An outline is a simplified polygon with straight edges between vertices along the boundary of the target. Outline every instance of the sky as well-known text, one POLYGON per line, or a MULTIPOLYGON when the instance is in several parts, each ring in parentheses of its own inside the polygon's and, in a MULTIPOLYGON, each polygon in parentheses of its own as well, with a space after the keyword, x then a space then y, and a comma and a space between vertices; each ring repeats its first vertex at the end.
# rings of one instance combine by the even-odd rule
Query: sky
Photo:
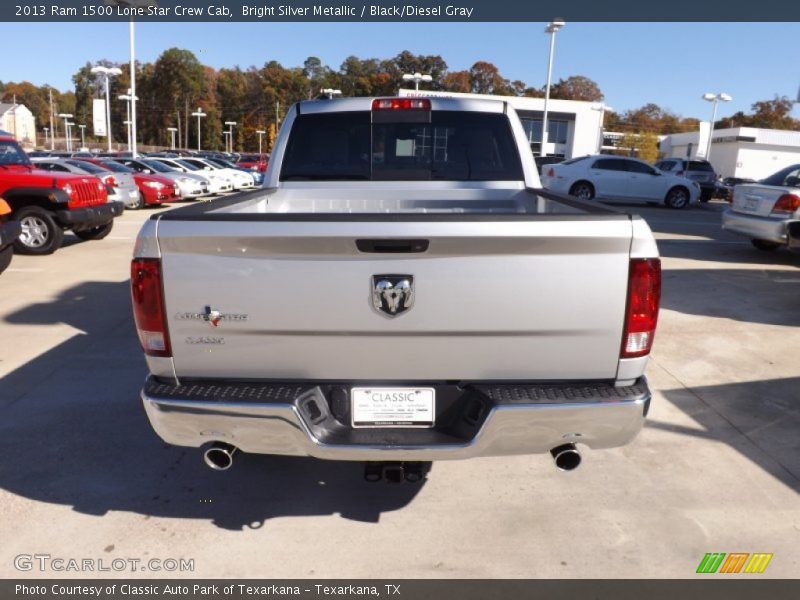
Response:
MULTIPOLYGON (((700 98, 706 92, 727 92, 734 100, 719 107, 718 119, 740 110, 747 112, 754 102, 783 94, 795 100, 800 82, 797 51, 793 42, 800 33, 800 23, 590 23, 570 22, 557 34, 552 81, 580 74, 596 81, 605 95, 605 103, 619 112, 653 102, 684 117, 710 118, 711 105, 700 98)), ((136 28, 137 59, 151 63, 168 47, 191 49, 204 64, 217 68, 260 66, 273 59, 287 67, 300 66, 308 56, 318 56, 324 63, 336 69, 349 54, 364 58, 391 58, 406 49, 416 54, 440 54, 452 70, 468 69, 478 59, 495 63, 504 77, 540 87, 546 80, 549 37, 543 31, 545 23, 405 23, 137 23, 136 28)), ((6 47, 20 49, 15 59, 7 56, 0 68, 0 81, 29 81, 38 85, 47 83, 63 91, 72 88, 71 76, 83 64, 105 58, 121 62, 128 61, 128 23, 1 23, 0 36, 6 47)), ((794 108, 794 117, 800 116, 800 108, 794 108)))

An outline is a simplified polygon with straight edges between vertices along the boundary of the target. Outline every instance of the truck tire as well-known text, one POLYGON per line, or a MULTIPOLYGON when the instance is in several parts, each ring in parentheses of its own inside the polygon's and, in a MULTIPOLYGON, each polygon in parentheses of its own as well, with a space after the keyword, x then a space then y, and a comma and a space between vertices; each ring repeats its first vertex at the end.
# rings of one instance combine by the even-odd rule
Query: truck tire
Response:
POLYGON ((782 244, 766 240, 756 239, 751 239, 751 244, 756 248, 760 250, 769 252, 777 250, 782 244))
POLYGON ((72 232, 80 239, 84 241, 99 240, 104 238, 113 230, 113 220, 108 223, 94 228, 77 231, 72 232))
POLYGON ((14 248, 19 254, 36 255, 44 255, 51 254, 60 247, 64 236, 64 231, 55 220, 50 212, 40 207, 34 206, 28 206, 17 210, 14 214, 14 219, 20 223, 22 230, 20 237, 14 242, 14 248))
POLYGON ((586 181, 578 181, 570 189, 569 194, 582 200, 592 200, 595 195, 595 191, 593 185, 586 181))
POLYGON ((682 209, 688 206, 690 198, 689 191, 685 187, 679 186, 675 186, 669 190, 665 198, 665 203, 669 208, 676 209, 682 209))
POLYGON ((14 246, 10 245, 1 251, 0 249, 0 274, 9 266, 13 255, 13 247, 14 246))

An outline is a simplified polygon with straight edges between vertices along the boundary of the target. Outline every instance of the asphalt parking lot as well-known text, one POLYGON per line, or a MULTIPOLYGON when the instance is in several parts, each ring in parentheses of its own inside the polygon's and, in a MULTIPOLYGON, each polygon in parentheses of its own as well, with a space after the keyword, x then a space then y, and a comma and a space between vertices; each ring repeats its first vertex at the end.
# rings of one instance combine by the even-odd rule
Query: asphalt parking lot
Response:
POLYGON ((549 455, 435 463, 426 484, 391 486, 363 482, 361 464, 245 455, 226 473, 206 469, 200 451, 166 446, 150 429, 137 395, 146 372, 131 318, 128 291, 129 261, 138 227, 154 210, 124 213, 107 239, 83 244, 68 233, 64 248, 48 258, 17 256, 0 279, 0 577, 85 576, 93 573, 18 571, 13 562, 19 553, 78 559, 193 558, 194 573, 136 571, 135 576, 462 578, 537 577, 691 577, 706 552, 769 552, 775 555, 762 577, 797 577, 800 563, 800 254, 757 252, 747 241, 720 231, 721 202, 677 212, 657 207, 630 207, 646 218, 658 237, 664 268, 662 315, 648 374, 655 395, 645 430, 629 447, 585 452, 582 467, 570 473, 556 472, 549 455))

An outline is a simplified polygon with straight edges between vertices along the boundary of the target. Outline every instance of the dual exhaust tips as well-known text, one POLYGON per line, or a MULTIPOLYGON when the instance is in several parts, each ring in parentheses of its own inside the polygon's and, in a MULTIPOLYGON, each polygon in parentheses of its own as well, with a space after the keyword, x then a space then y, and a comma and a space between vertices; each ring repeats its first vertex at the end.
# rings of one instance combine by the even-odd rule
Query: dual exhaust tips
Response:
MULTIPOLYGON (((426 477, 429 468, 429 463, 412 462, 399 463, 367 463, 365 470, 365 480, 374 482, 383 480, 395 483, 406 482, 418 482, 426 477)), ((228 470, 233 464, 233 459, 239 450, 231 444, 216 442, 204 452, 204 463, 213 470, 222 471, 228 470)), ((557 469, 561 471, 570 471, 576 469, 580 464, 582 459, 580 453, 574 444, 569 443, 554 448, 550 451, 557 469)))

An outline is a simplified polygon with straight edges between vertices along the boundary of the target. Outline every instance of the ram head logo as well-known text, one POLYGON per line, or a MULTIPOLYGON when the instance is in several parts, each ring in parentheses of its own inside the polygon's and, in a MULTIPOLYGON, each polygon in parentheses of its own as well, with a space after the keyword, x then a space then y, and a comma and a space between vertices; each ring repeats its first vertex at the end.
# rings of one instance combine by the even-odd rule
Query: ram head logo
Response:
POLYGON ((414 300, 413 275, 372 275, 372 297, 373 307, 378 311, 390 317, 395 317, 411 308, 414 300))

